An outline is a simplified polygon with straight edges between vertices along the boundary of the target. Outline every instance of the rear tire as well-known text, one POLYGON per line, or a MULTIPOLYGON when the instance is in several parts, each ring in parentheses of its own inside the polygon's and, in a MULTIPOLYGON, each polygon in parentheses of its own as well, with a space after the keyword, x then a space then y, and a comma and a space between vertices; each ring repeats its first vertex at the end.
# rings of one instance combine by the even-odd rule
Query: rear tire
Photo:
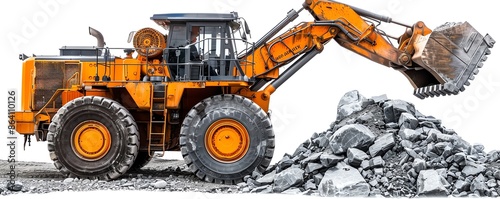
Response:
POLYGON ((210 182, 229 184, 236 184, 243 181, 243 177, 250 174, 256 169, 262 172, 269 166, 274 152, 274 134, 271 122, 267 114, 256 104, 250 100, 241 96, 235 95, 217 95, 202 101, 193 107, 184 120, 181 128, 180 137, 181 152, 186 163, 192 172, 201 179, 210 182))
POLYGON ((101 97, 93 96, 85 96, 72 100, 61 107, 53 118, 49 127, 48 140, 48 150, 56 168, 67 177, 73 177, 94 179, 109 180, 116 179, 127 171, 133 163, 138 154, 139 142, 138 128, 131 114, 121 105, 115 101, 101 97))

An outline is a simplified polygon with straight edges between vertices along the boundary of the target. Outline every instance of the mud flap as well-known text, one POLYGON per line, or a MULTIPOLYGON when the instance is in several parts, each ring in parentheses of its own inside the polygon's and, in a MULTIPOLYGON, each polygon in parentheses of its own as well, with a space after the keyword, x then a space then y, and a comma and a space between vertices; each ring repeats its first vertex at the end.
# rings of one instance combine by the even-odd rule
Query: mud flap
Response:
POLYGON ((432 84, 428 83, 424 85, 414 84, 414 95, 422 99, 436 96, 456 94, 465 90, 465 86, 469 86, 469 81, 473 80, 475 75, 479 72, 479 68, 481 68, 495 42, 490 35, 483 36, 471 26, 467 21, 463 23, 447 23, 435 29, 430 35, 422 36, 415 45, 415 53, 412 60, 432 75, 435 79, 431 81, 423 80, 419 82, 432 82, 432 84))

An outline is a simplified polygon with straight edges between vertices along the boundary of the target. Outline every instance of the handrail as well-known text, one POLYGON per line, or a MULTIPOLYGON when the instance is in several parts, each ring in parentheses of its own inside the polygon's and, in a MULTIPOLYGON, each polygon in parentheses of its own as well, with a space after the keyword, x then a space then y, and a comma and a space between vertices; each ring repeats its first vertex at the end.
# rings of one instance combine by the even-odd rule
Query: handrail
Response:
POLYGON ((80 84, 79 73, 80 72, 75 72, 66 82, 66 86, 64 87, 69 88, 71 88, 71 86, 77 84, 75 85, 79 85, 80 84), (72 79, 76 79, 77 83, 76 81, 76 83, 69 86, 70 79, 71 81, 72 79), (76 75, 76 78, 75 77, 76 75))
MULTIPOLYGON (((58 97, 59 97, 62 92, 65 91, 70 90, 68 89, 57 89, 52 96, 45 104, 34 116, 35 119, 36 117, 36 116, 40 115, 47 107, 50 103, 54 102, 57 98, 58 97)), ((48 115, 47 111, 46 114, 48 115)))

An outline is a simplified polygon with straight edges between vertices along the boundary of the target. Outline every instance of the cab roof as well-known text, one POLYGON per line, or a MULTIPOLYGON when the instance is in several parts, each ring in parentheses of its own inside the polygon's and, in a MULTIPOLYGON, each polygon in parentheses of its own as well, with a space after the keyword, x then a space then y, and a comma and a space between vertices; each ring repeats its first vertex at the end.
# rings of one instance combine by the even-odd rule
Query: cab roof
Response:
POLYGON ((178 13, 158 14, 154 14, 150 19, 156 22, 158 25, 163 26, 168 24, 172 22, 226 22, 233 21, 237 19, 238 19, 238 15, 235 11, 230 13, 178 13))

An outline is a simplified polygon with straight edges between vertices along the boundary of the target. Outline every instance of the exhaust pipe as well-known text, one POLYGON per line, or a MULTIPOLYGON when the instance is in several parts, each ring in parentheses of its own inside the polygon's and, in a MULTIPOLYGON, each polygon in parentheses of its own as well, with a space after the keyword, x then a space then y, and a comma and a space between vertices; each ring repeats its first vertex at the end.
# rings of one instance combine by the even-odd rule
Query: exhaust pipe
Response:
POLYGON ((103 36, 100 32, 95 29, 94 29, 90 27, 89 28, 89 34, 93 36, 97 39, 97 47, 99 48, 103 48, 105 44, 103 36))

